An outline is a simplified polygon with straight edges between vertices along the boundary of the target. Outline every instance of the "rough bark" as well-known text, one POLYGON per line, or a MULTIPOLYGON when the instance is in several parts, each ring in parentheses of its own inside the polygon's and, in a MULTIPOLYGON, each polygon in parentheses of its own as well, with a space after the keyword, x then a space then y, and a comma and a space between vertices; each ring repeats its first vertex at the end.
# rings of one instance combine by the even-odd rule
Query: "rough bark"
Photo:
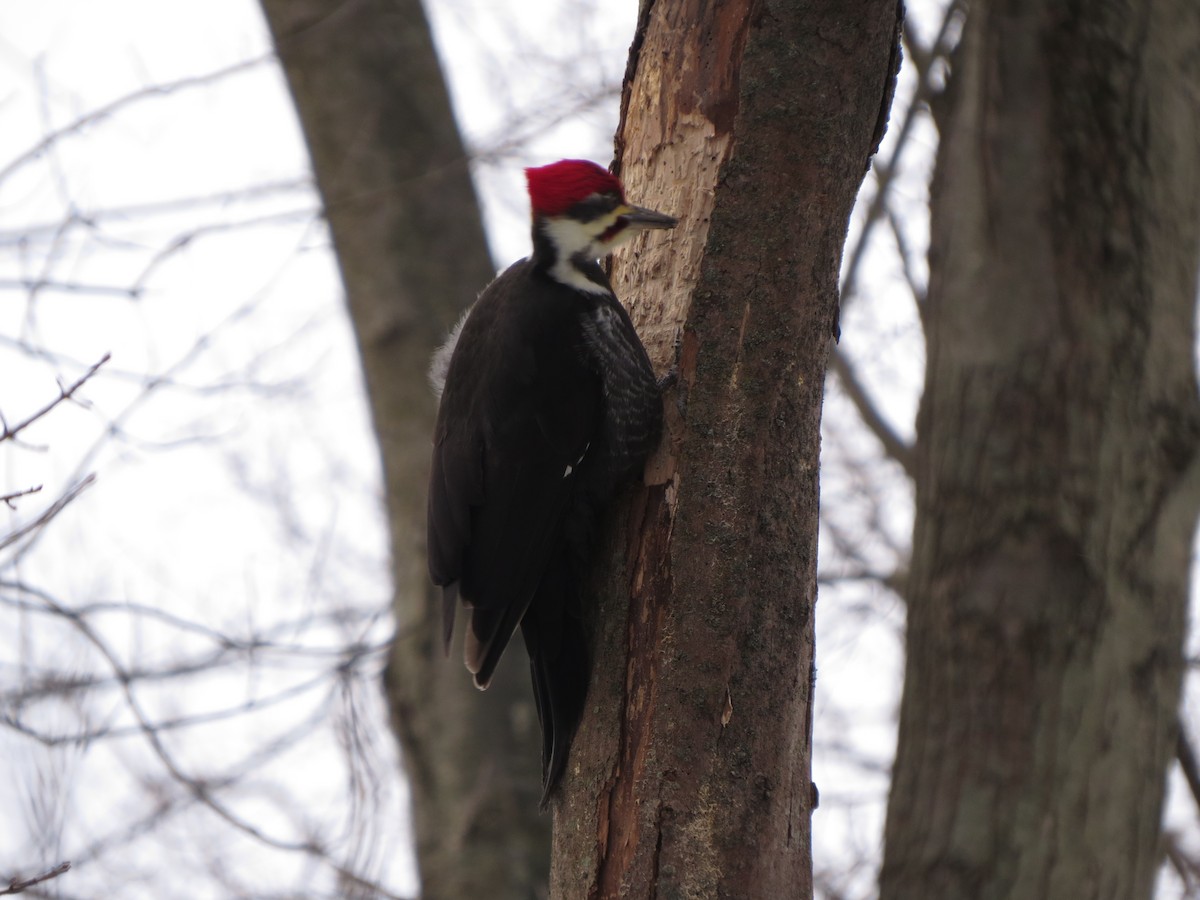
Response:
POLYGON ((883 899, 1148 898, 1155 876, 1165 774, 1174 750, 1191 541, 1200 493, 1200 416, 1194 371, 1194 323, 1200 224, 1200 6, 1192 0, 1102 3, 988 0, 973 4, 956 60, 932 196, 931 276, 926 311, 928 370, 918 422, 915 535, 908 598, 908 660, 881 881, 883 899))
POLYGON ((678 361, 678 387, 668 395, 668 439, 647 470, 647 486, 617 508, 608 551, 611 563, 597 579, 596 652, 589 704, 573 749, 563 797, 556 801, 551 895, 564 898, 722 897, 779 898, 811 895, 810 815, 813 798, 809 765, 820 411, 829 341, 837 319, 837 276, 850 210, 890 105, 901 6, 894 0, 705 3, 695 0, 645 2, 627 78, 617 156, 631 198, 682 217, 669 239, 640 240, 615 263, 614 285, 627 303, 660 371, 678 361))
POLYGON ((409 779, 424 898, 527 898, 544 893, 548 869, 549 821, 538 814, 540 745, 526 669, 517 658, 508 660, 485 696, 477 692, 457 659, 443 660, 424 559, 424 520, 429 444, 435 406, 425 375, 430 355, 455 319, 493 274, 462 147, 420 0, 262 0, 306 135, 336 250, 359 348, 383 467, 399 630, 384 680, 409 779))

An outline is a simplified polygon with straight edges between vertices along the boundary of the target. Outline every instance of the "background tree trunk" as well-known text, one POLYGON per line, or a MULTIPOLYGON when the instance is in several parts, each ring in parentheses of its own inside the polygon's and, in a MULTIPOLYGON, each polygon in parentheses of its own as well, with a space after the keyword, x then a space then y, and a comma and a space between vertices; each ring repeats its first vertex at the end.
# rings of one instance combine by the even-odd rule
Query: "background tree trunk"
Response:
POLYGON ((926 388, 918 419, 917 512, 909 589, 908 658, 881 882, 882 898, 1146 898, 1154 885, 1165 774, 1175 746, 1191 541, 1200 489, 1194 323, 1200 222, 1200 6, 1191 0, 1091 4, 990 0, 973 4, 955 66, 933 190, 926 388))
POLYGON ((510 654, 486 696, 477 692, 459 661, 443 659, 424 558, 427 470, 435 404, 425 376, 430 356, 456 318, 494 275, 463 150, 420 0, 262 0, 297 105, 335 245, 360 350, 383 467, 392 552, 398 633, 385 684, 409 777, 424 898, 526 898, 544 894, 548 867, 549 821, 538 813, 540 744, 527 671, 518 655, 510 654))
POLYGON ((671 237, 637 241, 615 264, 614 285, 627 302, 661 372, 678 359, 680 382, 668 401, 668 439, 647 470, 650 487, 619 508, 606 573, 599 577, 596 662, 587 712, 575 741, 563 798, 556 802, 551 894, 556 897, 791 897, 811 894, 809 751, 819 423, 828 344, 837 319, 837 276, 851 206, 890 106, 901 8, 894 0, 703 4, 687 0, 644 2, 628 73, 617 159, 631 197, 683 219, 671 237))

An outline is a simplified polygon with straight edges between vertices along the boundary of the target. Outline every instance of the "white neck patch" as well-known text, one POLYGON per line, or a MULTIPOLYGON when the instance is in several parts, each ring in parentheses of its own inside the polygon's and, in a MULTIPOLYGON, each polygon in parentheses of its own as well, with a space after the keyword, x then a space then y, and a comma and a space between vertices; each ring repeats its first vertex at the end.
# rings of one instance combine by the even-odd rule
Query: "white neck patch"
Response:
POLYGON ((582 292, 596 294, 610 294, 609 289, 604 286, 593 281, 568 258, 560 259, 548 270, 552 278, 559 282, 582 292))
POLYGON ((587 293, 600 294, 610 294, 609 289, 589 279, 573 261, 577 258, 596 260, 610 253, 612 245, 600 242, 600 236, 613 222, 606 217, 586 224, 567 217, 547 217, 542 224, 544 232, 556 249, 557 261, 549 270, 551 277, 563 284, 587 293))

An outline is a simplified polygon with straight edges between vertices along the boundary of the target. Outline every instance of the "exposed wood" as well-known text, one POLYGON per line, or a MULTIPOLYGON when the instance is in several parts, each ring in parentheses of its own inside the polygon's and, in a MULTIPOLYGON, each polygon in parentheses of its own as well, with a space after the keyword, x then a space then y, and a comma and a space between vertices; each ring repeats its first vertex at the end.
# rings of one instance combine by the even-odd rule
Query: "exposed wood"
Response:
POLYGON ((647 485, 618 510, 608 552, 612 565, 598 581, 596 664, 587 714, 576 739, 563 797, 556 801, 552 896, 569 898, 718 897, 801 897, 811 895, 810 814, 814 796, 810 779, 812 635, 816 551, 819 426, 825 365, 837 315, 837 275, 851 207, 875 145, 880 113, 890 105, 900 9, 895 0, 708 4, 694 0, 644 2, 618 137, 618 166, 632 198, 682 218, 671 239, 635 243, 614 265, 614 280, 661 372, 678 363, 679 378, 667 401, 669 437, 647 470, 647 485))

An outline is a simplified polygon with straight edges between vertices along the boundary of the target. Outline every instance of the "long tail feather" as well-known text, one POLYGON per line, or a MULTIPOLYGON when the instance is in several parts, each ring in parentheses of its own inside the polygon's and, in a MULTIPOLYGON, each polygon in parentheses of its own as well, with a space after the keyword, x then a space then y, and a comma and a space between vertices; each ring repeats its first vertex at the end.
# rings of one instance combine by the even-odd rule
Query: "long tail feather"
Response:
POLYGON ((560 556, 547 573, 522 623, 522 631, 529 656, 534 695, 542 732, 543 808, 566 769, 571 743, 583 713, 590 676, 589 648, 585 631, 575 613, 576 599, 568 561, 560 556))
POLYGON ((458 598, 458 582, 456 581, 444 587, 442 597, 442 606, 443 644, 444 654, 448 656, 452 642, 458 598))

